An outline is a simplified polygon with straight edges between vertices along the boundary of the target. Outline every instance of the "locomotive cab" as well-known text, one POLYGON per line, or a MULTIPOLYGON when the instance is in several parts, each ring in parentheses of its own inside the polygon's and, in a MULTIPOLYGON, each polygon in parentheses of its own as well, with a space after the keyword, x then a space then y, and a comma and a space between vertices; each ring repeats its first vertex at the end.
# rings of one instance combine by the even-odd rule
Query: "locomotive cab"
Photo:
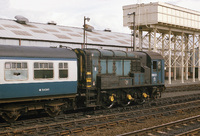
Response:
POLYGON ((146 52, 147 56, 147 64, 151 69, 151 84, 154 85, 164 85, 164 59, 160 54, 153 52, 146 52))
POLYGON ((130 101, 139 101, 143 102, 145 98, 146 99, 153 97, 157 97, 158 92, 164 88, 164 67, 160 66, 164 64, 164 60, 159 54, 150 52, 130 52, 109 50, 87 49, 74 49, 78 57, 78 73, 79 77, 78 81, 78 100, 83 100, 78 102, 81 106, 92 107, 105 105, 108 107, 112 107, 116 103, 126 105, 130 103, 130 101))

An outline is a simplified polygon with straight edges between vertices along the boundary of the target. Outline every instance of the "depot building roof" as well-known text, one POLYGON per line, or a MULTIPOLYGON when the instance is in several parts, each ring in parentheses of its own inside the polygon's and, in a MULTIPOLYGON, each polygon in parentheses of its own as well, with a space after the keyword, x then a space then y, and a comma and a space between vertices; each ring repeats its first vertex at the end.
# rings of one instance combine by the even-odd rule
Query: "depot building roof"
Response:
MULTIPOLYGON (((0 19, 0 39, 17 39, 33 41, 42 41, 67 43, 76 44, 82 44, 83 42, 83 28, 72 27, 56 25, 55 23, 51 23, 47 24, 43 23, 38 23, 30 22, 22 23, 16 20, 0 19)), ((119 46, 123 46, 130 47, 131 45, 131 35, 129 34, 112 32, 101 30, 93 30, 91 31, 86 31, 86 42, 89 46, 89 44, 94 45, 104 45, 119 46)))

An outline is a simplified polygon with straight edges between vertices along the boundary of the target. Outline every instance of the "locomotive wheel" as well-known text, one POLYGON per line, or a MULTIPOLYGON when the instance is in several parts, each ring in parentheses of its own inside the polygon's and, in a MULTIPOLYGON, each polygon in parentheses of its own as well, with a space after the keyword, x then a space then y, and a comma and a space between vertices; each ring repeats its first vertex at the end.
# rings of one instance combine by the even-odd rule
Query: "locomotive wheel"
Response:
POLYGON ((131 94, 126 94, 124 99, 122 103, 122 106, 127 106, 131 104, 134 100, 134 96, 133 98, 131 94))
POLYGON ((161 97, 161 92, 159 90, 161 89, 158 88, 154 88, 152 92, 152 99, 162 98, 161 97))
POLYGON ((147 91, 143 90, 145 91, 139 93, 139 99, 137 101, 138 105, 139 103, 140 105, 145 103, 145 101, 149 99, 149 95, 147 91))
POLYGON ((114 97, 114 95, 104 94, 103 93, 102 100, 102 107, 106 109, 112 108, 115 104, 114 97))
POLYGON ((1 116, 4 120, 10 123, 11 123, 17 120, 21 114, 19 113, 21 112, 15 111, 11 112, 3 112, 1 116))
POLYGON ((131 101, 123 100, 125 101, 121 101, 120 105, 121 103, 121 106, 125 107, 131 104, 131 101))
POLYGON ((49 106, 45 108, 46 113, 51 117, 53 117, 57 116, 60 112, 60 110, 61 112, 60 107, 56 106, 49 106))

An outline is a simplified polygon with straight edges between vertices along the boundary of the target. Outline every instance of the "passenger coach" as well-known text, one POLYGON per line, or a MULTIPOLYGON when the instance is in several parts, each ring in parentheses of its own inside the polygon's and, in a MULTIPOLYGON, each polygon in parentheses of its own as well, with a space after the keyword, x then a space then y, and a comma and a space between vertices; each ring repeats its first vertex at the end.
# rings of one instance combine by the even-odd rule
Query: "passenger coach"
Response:
POLYGON ((46 109, 47 113, 53 116, 58 113, 60 110, 59 106, 68 103, 73 103, 75 97, 77 92, 77 59, 76 54, 72 51, 67 49, 55 48, 30 47, 10 46, 6 46, 0 45, 0 69, 1 73, 0 80, 0 113, 3 118, 8 121, 15 120, 23 111, 41 109, 46 109), (6 104, 14 102, 14 105, 8 105, 6 104), (26 102, 26 104, 23 103, 26 102))

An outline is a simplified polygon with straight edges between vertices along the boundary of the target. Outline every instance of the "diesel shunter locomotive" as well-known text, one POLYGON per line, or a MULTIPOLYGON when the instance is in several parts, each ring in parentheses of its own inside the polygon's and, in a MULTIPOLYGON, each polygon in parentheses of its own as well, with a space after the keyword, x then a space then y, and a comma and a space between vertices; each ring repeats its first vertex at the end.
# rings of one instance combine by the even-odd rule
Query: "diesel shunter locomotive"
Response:
POLYGON ((0 116, 5 120, 9 122, 15 121, 20 115, 29 111, 38 110, 43 110, 51 116, 53 117, 59 114, 59 112, 74 109, 90 107, 98 107, 111 108, 116 104, 126 106, 132 103, 142 103, 149 99, 155 99, 161 96, 161 92, 165 90, 164 81, 164 59, 160 54, 153 52, 129 52, 112 50, 92 49, 78 49, 56 48, 38 47, 16 46, 0 45, 0 69, 1 73, 0 80, 0 116))

